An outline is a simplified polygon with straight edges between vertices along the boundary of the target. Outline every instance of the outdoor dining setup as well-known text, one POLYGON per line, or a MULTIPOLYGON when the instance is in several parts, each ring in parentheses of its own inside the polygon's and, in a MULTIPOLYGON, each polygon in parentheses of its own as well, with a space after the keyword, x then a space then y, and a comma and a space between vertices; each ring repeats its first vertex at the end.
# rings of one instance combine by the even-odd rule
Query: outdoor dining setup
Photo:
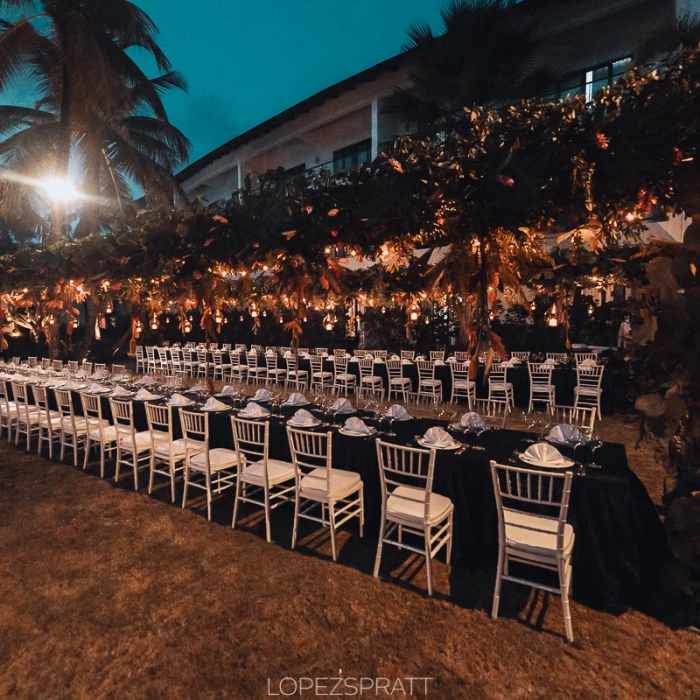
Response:
POLYGON ((428 593, 433 595, 432 560, 437 556, 456 566, 493 568, 496 578, 492 615, 497 617, 502 579, 532 585, 561 595, 568 640, 574 639, 568 596, 615 613, 643 603, 655 586, 666 548, 663 528, 645 488, 628 466, 624 445, 601 441, 599 427, 605 404, 604 367, 595 354, 536 356, 521 352, 494 362, 486 375, 471 376, 468 358, 460 353, 357 351, 352 355, 343 349, 190 346, 186 347, 138 347, 135 372, 122 365, 109 366, 22 358, 0 363, 0 414, 3 437, 19 446, 84 468, 99 462, 99 475, 105 479, 107 463, 115 463, 114 480, 132 482, 135 490, 167 489, 170 501, 186 509, 204 494, 209 520, 214 502, 228 498, 232 526, 237 528, 243 512, 260 511, 270 543, 272 520, 288 523, 292 549, 296 547, 303 528, 328 527, 333 560, 343 560, 336 534, 341 529, 377 540, 374 576, 384 573, 382 559, 388 546, 424 557, 428 593), (527 393, 512 379, 515 372, 527 375, 527 393), (554 381, 557 372, 574 380, 569 388, 554 381))

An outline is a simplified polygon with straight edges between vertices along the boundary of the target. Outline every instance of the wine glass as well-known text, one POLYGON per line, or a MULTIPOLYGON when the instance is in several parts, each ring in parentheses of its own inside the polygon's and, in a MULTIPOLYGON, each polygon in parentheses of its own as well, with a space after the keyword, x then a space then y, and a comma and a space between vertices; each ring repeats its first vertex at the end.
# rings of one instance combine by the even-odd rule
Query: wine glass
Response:
POLYGON ((595 468, 601 468, 601 466, 595 462, 595 453, 603 444, 599 429, 595 427, 592 428, 588 427, 584 427, 584 433, 586 434, 588 445, 591 449, 592 459, 588 466, 595 468))

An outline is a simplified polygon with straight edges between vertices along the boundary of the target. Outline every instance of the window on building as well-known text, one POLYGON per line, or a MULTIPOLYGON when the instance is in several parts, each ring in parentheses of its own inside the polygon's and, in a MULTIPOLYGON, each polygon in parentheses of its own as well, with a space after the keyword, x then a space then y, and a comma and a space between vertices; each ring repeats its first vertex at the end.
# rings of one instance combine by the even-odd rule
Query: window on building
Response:
POLYGON ((611 85, 626 71, 630 64, 631 58, 627 57, 621 59, 570 74, 562 78, 557 91, 549 96, 562 99, 569 95, 584 94, 587 101, 591 100, 598 90, 606 86, 611 85))
POLYGON ((333 158, 333 173, 337 174, 342 171, 347 171, 371 160, 371 139, 367 139, 334 151, 333 158))

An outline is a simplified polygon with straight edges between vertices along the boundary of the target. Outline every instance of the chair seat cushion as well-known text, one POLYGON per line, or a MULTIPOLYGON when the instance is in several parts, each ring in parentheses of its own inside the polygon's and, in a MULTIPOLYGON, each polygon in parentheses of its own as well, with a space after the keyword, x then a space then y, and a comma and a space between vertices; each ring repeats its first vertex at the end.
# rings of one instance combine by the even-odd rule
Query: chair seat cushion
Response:
POLYGON ((328 490, 327 471, 323 468, 317 468, 301 479, 300 486, 301 496, 305 498, 326 499, 330 498, 337 499, 343 498, 360 488, 362 481, 359 474, 350 471, 335 469, 331 469, 330 486, 330 491, 328 490))
MULTIPOLYGON (((387 499, 387 514, 389 518, 420 525, 424 522, 425 510, 424 502, 425 496, 425 491, 421 489, 407 486, 398 486, 387 499)), ((428 523, 433 524, 442 521, 452 510, 452 503, 449 498, 435 493, 431 493, 428 517, 428 523)))
POLYGON ((369 376, 361 377, 361 384, 369 384, 373 385, 382 383, 382 378, 378 376, 373 375, 369 376))
MULTIPOLYGON (((183 438, 173 440, 171 444, 167 439, 156 446, 155 451, 155 456, 162 459, 169 460, 171 456, 176 459, 183 459, 186 457, 187 447, 187 440, 183 438)), ((191 454, 202 449, 190 441, 190 450, 191 454)))
POLYGON ((411 382, 410 378, 406 377, 396 377, 390 379, 390 383, 393 385, 398 385, 402 386, 409 385, 411 382))
MULTIPOLYGON (((279 460, 271 459, 267 460, 268 483, 272 485, 284 482, 292 479, 296 476, 293 464, 279 460)), ((245 467, 241 475, 242 480, 249 483, 260 485, 264 485, 264 462, 261 460, 245 467)))
POLYGON ((150 450, 152 445, 150 432, 146 430, 147 431, 136 432, 134 435, 134 439, 133 441, 131 435, 123 435, 118 442, 120 449, 131 452, 135 451, 139 453, 145 452, 150 450))
MULTIPOLYGON (((237 465, 239 460, 235 451, 224 448, 214 448, 209 451, 209 457, 210 467, 212 472, 228 469, 237 465)), ((194 456, 190 459, 190 467, 198 471, 206 471, 206 453, 202 452, 194 456)))
MULTIPOLYGON (((535 514, 526 513, 504 509, 506 546, 540 557, 555 557, 557 549, 557 532, 558 522, 553 519, 539 516, 535 514)), ((564 529, 564 555, 570 554, 574 540, 574 531, 572 526, 566 522, 564 529)))
POLYGON ((338 373, 340 374, 336 374, 336 380, 342 382, 354 381, 356 378, 354 374, 346 373, 338 373))
POLYGON ((602 394, 601 390, 596 387, 589 387, 583 386, 581 387, 575 387, 574 391, 576 395, 583 394, 581 395, 598 396, 601 392, 602 394))
POLYGON ((100 433, 99 429, 90 430, 89 435, 90 439, 99 442, 101 438, 103 442, 116 442, 117 438, 117 430, 116 426, 107 426, 102 428, 102 437, 100 437, 100 433))
POLYGON ((442 384, 441 380, 433 379, 421 379, 420 382, 421 385, 430 386, 437 386, 442 384))
POLYGON ((311 375, 315 378, 329 378, 333 376, 331 372, 323 371, 319 372, 315 372, 311 375))
POLYGON ((474 381, 466 380, 457 380, 453 382, 453 386, 457 388, 468 389, 475 388, 476 385, 474 381))

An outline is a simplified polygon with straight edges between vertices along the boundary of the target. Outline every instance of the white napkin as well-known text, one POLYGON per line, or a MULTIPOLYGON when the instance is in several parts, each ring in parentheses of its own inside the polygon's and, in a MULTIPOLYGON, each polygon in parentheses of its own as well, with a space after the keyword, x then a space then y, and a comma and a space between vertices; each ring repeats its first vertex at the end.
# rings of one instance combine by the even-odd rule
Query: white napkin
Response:
POLYGON ((548 443, 544 442, 540 442, 530 446, 524 453, 530 460, 545 464, 553 464, 564 463, 565 461, 560 452, 554 447, 548 443))
POLYGON ((121 386, 117 386, 112 393, 113 398, 114 397, 121 397, 130 396, 133 392, 130 391, 121 386))
POLYGON ((259 389, 255 394, 253 398, 254 401, 269 401, 271 397, 271 393, 266 389, 259 389))
POLYGON ((448 363, 454 363, 456 362, 456 358, 454 356, 450 356, 446 361, 448 363))
POLYGON ((195 385, 191 387, 190 391, 198 392, 207 391, 208 389, 206 382, 202 381, 198 381, 195 385))
POLYGON ((597 364, 595 360, 591 359, 586 359, 581 362, 581 366, 588 367, 595 367, 597 364))
POLYGON ((446 447, 454 444, 452 437, 443 429, 439 427, 432 427, 424 435, 423 440, 426 444, 437 447, 446 447))
POLYGON ((203 410, 212 411, 227 410, 231 407, 226 404, 217 400, 216 398, 210 397, 203 406, 203 410))
POLYGON ((396 404, 389 407, 386 412, 386 417, 401 421, 408 420, 412 417, 410 415, 404 407, 398 404, 396 404))
POLYGON ((392 354, 390 359, 393 360, 397 360, 401 359, 398 355, 394 354, 392 354))
POLYGON ((331 406, 331 411, 339 413, 351 413, 355 411, 355 410, 349 400, 344 398, 340 398, 335 401, 331 406))
POLYGON ((88 389, 88 393, 99 393, 103 391, 104 390, 104 386, 94 382, 89 385, 88 389))
POLYGON ((581 437, 581 431, 575 425, 567 424, 561 424, 553 427, 548 436, 555 441, 573 444, 579 441, 581 437))
POLYGON ((285 403, 286 405, 293 406, 306 405, 308 402, 303 394, 295 392, 290 395, 285 403))
POLYGON ((469 412, 462 415, 460 421, 460 426, 466 430, 481 430, 485 428, 486 424, 483 418, 477 413, 473 412, 469 412))
POLYGON ((245 417, 261 417, 269 415, 270 411, 266 408, 254 402, 250 402, 239 414, 245 417))
POLYGON ((446 364, 445 361, 441 360, 442 359, 438 359, 434 361, 434 365, 437 366, 442 366, 446 364))
POLYGON ((513 366, 521 364, 521 360, 519 358, 515 357, 510 359, 510 364, 511 362, 513 366))
POLYGON ((374 358, 374 356, 373 355, 368 353, 364 357, 364 359, 369 359, 373 360, 374 358))
POLYGON ((102 379, 109 378, 111 373, 107 370, 103 369, 95 371, 92 375, 91 379, 102 379))
POLYGON ((168 402, 169 405, 174 406, 188 406, 193 404, 194 402, 190 399, 178 393, 174 393, 171 397, 168 402))
POLYGON ((547 358, 544 363, 546 365, 555 365, 556 363, 555 359, 553 358, 547 358))
POLYGON ((360 418, 356 417, 352 417, 346 420, 344 427, 347 431, 359 434, 370 434, 373 429, 366 425, 360 418))
POLYGON ((274 351, 270 350, 267 350, 265 354, 265 355, 269 356, 273 356, 275 354, 274 351))
POLYGON ((416 362, 417 361, 425 361, 426 359, 426 357, 422 355, 419 355, 415 357, 416 362))
POLYGON ((152 378, 147 375, 145 375, 140 379, 138 380, 137 384, 144 386, 149 384, 152 382, 152 378))
POLYGON ((308 411, 304 409, 298 409, 294 415, 292 421, 296 424, 302 426, 311 426, 317 424, 317 419, 308 411))
POLYGON ((152 394, 147 389, 141 388, 136 394, 134 398, 137 400, 144 401, 158 399, 162 397, 152 394))
POLYGON ((293 357, 293 353, 290 351, 285 351, 284 356, 285 358, 289 358, 293 357))
POLYGON ((226 385, 222 390, 222 391, 216 394, 216 396, 223 397, 227 396, 231 396, 235 394, 235 388, 231 385, 226 385))
POLYGON ((414 364, 411 360, 407 359, 401 359, 402 365, 412 365, 414 364))

